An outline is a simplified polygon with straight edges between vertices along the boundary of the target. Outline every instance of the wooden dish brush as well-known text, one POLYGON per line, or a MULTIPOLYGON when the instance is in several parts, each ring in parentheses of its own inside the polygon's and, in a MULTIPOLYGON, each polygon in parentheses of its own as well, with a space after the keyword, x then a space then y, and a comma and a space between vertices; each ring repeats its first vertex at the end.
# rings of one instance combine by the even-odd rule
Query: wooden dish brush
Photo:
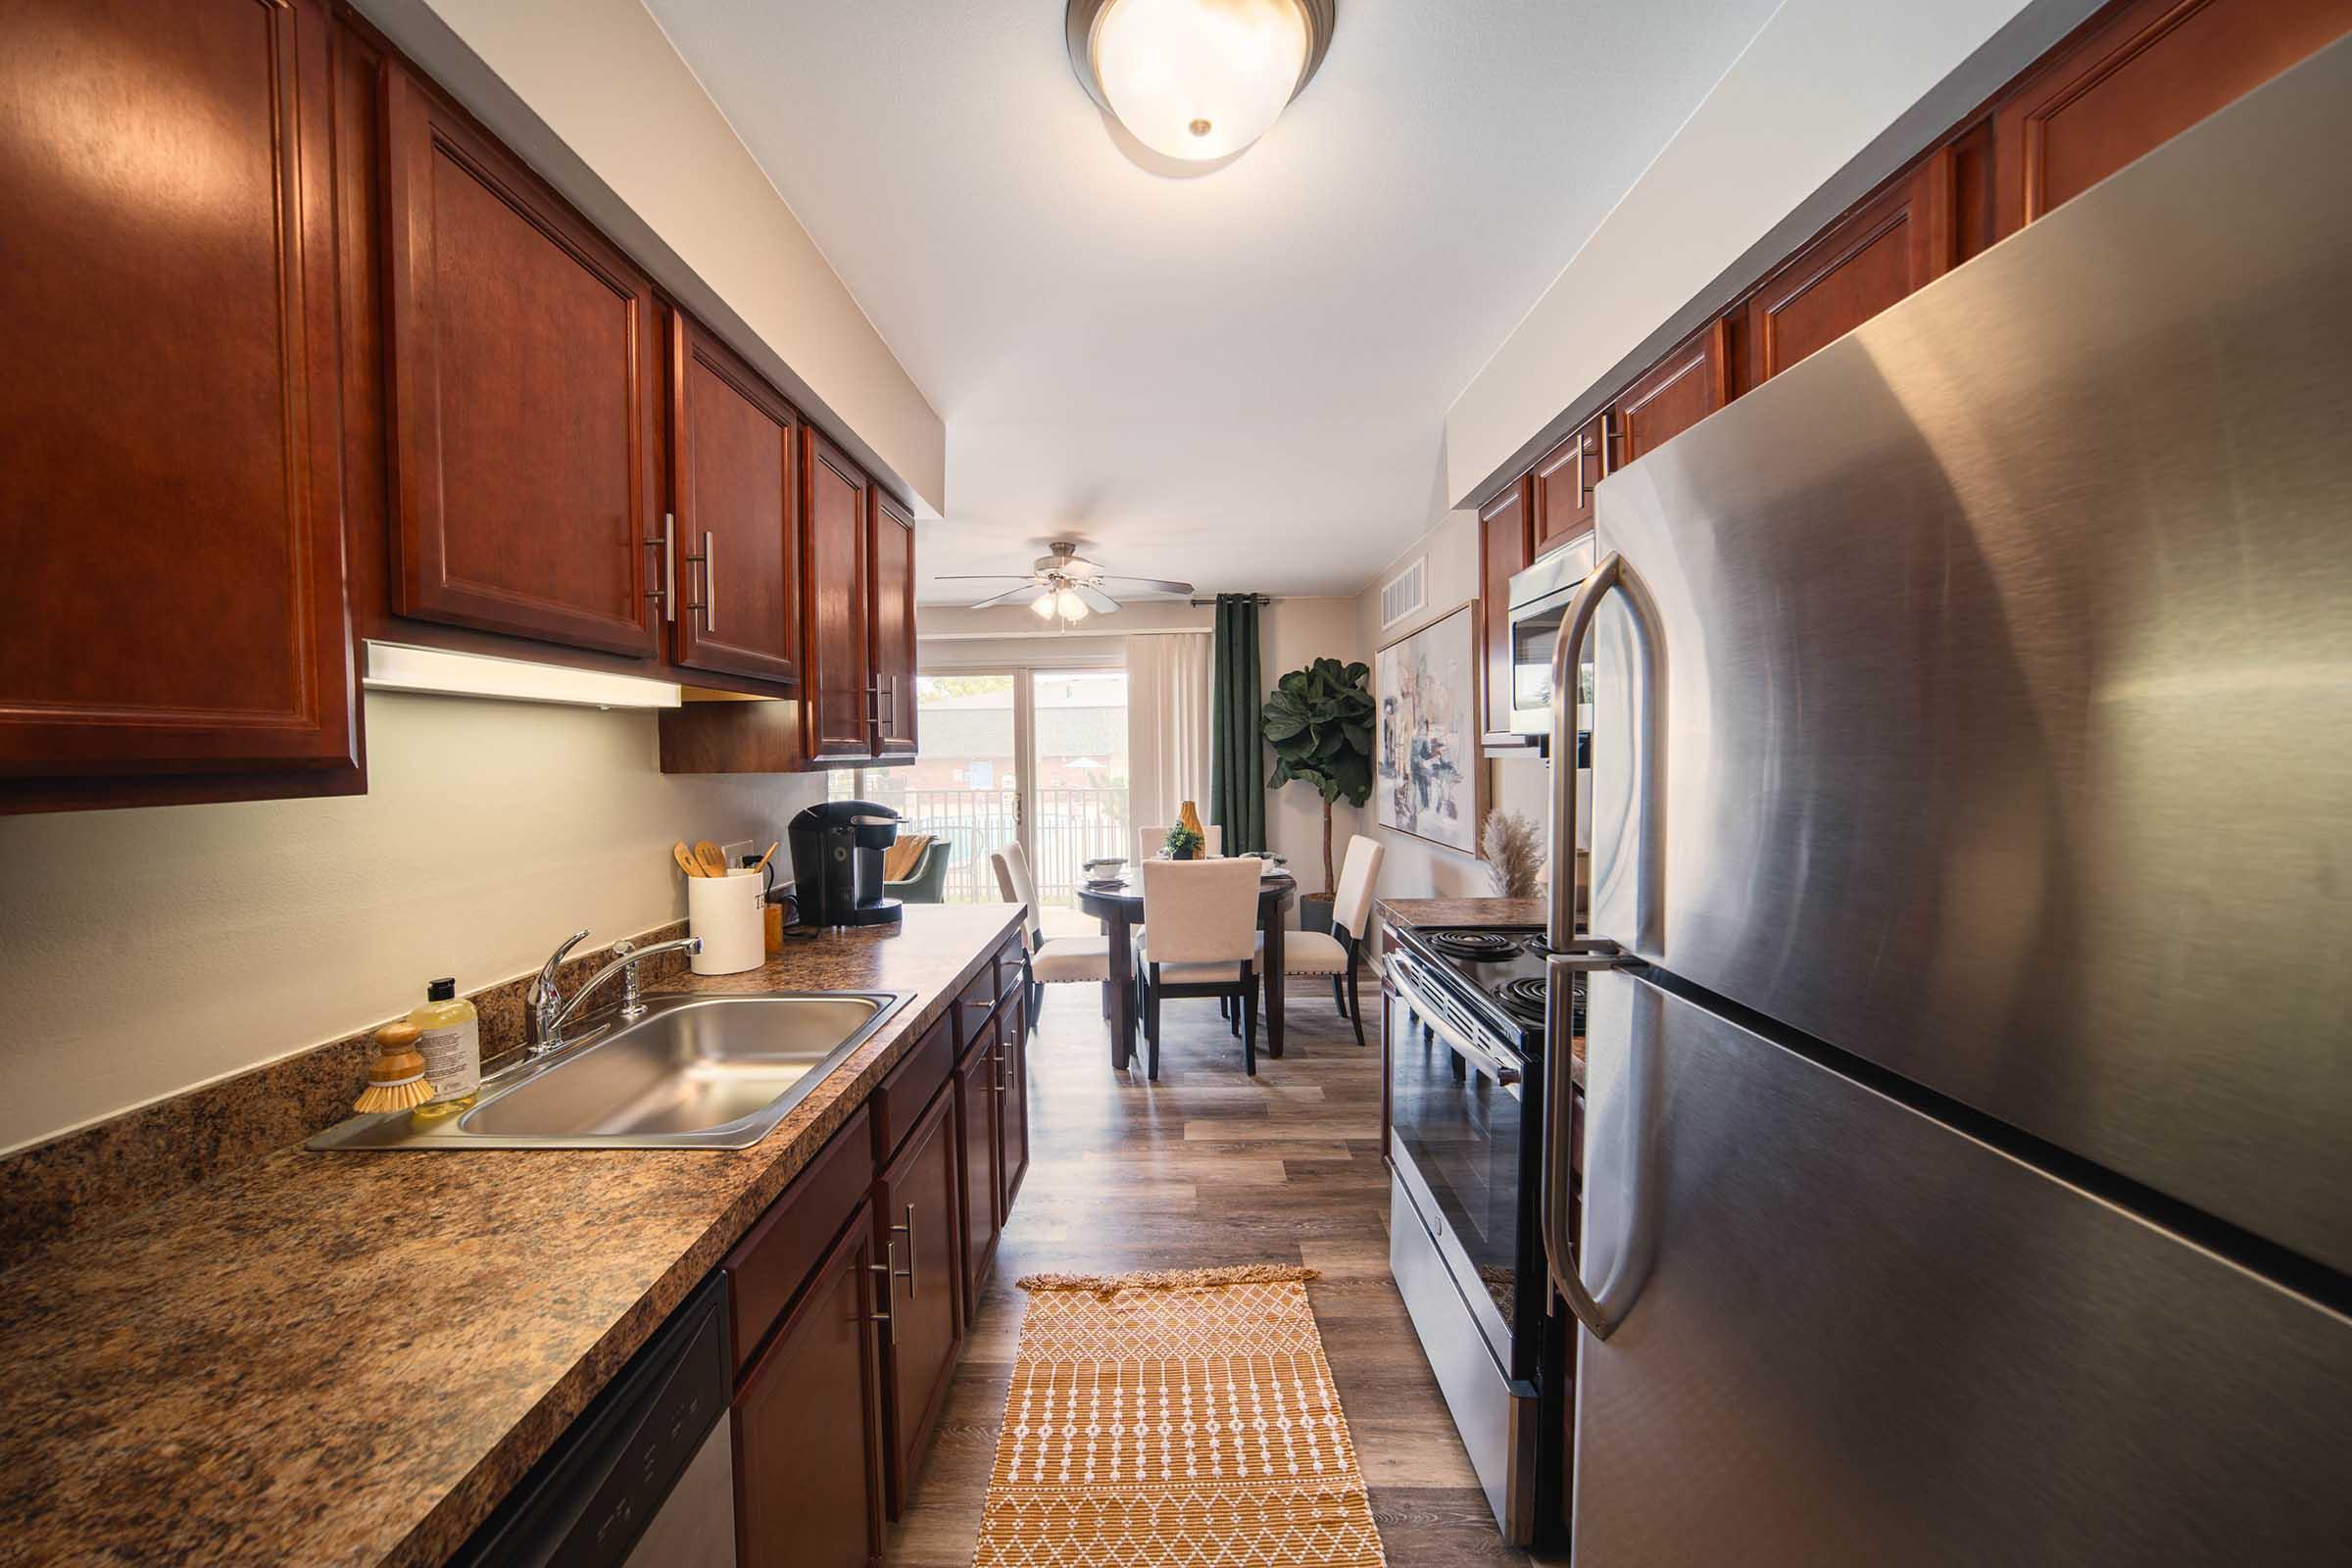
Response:
POLYGON ((409 1109, 430 1101, 436 1093, 423 1074, 424 1060, 415 1048, 420 1033, 418 1026, 404 1020, 385 1025, 375 1032, 376 1054, 370 1065, 368 1085, 354 1103, 355 1110, 365 1113, 409 1109))

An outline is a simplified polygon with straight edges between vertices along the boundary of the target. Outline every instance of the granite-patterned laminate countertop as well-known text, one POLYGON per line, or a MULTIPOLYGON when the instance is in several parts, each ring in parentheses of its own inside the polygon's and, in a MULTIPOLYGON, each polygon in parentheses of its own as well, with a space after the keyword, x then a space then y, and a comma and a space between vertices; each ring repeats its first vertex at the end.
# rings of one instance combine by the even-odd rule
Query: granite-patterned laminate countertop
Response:
POLYGON ((1543 925, 1546 917, 1544 900, 1534 899, 1486 898, 1380 899, 1376 911, 1392 925, 1411 927, 1543 925))
POLYGON ((511 1151, 360 1153, 285 1151, 40 1253, 0 1280, 0 1563, 437 1564, 464 1540, 950 1004, 956 989, 1015 928, 1015 906, 909 906, 902 930, 826 934, 739 976, 686 979, 663 990, 901 990, 917 994, 760 1144, 747 1151, 511 1151))

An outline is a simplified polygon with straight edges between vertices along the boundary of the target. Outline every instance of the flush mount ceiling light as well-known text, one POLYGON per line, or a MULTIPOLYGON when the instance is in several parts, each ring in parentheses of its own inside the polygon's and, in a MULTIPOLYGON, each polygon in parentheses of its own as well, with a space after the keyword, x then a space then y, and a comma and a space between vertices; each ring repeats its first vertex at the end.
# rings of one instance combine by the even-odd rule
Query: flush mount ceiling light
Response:
POLYGON ((1110 117, 1152 152, 1186 163, 1212 163, 1238 155, 1264 133, 1313 75, 1330 44, 1337 0, 1067 0, 1066 27, 1069 56, 1082 84, 1110 117))

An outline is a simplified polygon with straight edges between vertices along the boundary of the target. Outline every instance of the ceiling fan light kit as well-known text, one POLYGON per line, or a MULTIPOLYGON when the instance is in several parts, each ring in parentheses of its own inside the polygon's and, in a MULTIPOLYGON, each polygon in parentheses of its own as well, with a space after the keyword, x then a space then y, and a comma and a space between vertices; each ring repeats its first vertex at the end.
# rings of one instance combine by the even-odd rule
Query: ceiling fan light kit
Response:
POLYGON ((1074 71, 1091 97, 1123 128, 1153 153, 1184 163, 1212 163, 1236 156, 1264 134, 1313 75, 1328 49, 1335 22, 1336 0, 1068 0, 1065 17, 1067 46, 1074 71))
MULTIPOLYGON (((1190 596, 1194 586, 1188 582, 1105 573, 1099 564, 1078 556, 1073 541, 1054 541, 1049 555, 1036 559, 1031 573, 1014 588, 988 597, 968 607, 976 610, 1024 603, 1043 620, 1075 623, 1093 612, 1115 613, 1122 606, 1102 585, 1110 583, 1130 585, 1121 591, 1190 596)), ((1011 574, 994 575, 948 574, 938 581, 1010 581, 1011 574)))

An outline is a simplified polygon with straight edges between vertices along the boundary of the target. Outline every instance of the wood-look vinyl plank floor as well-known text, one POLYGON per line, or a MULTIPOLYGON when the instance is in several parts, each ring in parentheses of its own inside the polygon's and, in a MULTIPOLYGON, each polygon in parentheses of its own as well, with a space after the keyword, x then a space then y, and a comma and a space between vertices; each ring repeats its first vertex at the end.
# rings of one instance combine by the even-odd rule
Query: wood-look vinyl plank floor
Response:
POLYGON ((1032 1163, 987 1287, 910 1512, 892 1530, 889 1562, 902 1568, 969 1568, 1026 1300, 1010 1282, 1031 1272, 1112 1272, 1269 1261, 1303 1263, 1322 1272, 1308 1289, 1391 1564, 1403 1568, 1539 1562, 1501 1543, 1388 1270, 1388 1174, 1380 1157, 1378 1040, 1359 1049, 1326 997, 1311 992, 1292 998, 1286 1058, 1261 1057, 1255 1081, 1243 1076, 1240 1047, 1208 1002, 1170 1004, 1163 1015, 1162 1076, 1157 1085, 1108 1069, 1104 1025, 1091 987, 1048 987, 1031 1054, 1032 1163))

